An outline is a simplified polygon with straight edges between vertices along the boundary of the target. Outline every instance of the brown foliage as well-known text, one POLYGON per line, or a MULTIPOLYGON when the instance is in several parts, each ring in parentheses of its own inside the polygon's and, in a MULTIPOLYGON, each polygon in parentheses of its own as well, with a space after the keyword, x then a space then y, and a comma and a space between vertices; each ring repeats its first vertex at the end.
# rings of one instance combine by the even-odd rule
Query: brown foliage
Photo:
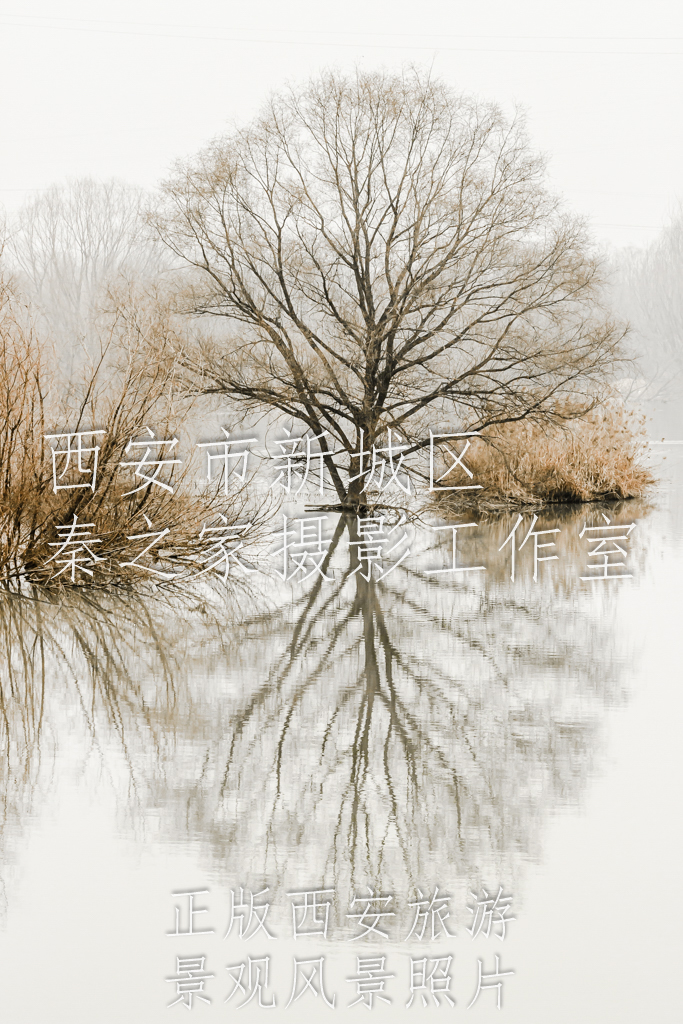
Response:
MULTIPOLYGON (((0 420, 5 426, 0 432, 0 561, 3 579, 62 584, 70 582, 69 575, 56 579, 55 564, 46 565, 54 550, 49 545, 59 539, 54 527, 75 521, 94 524, 92 534, 100 539, 95 553, 102 558, 89 585, 122 583, 141 578, 138 571, 120 567, 120 562, 132 559, 129 537, 149 530, 145 516, 157 531, 169 528, 168 539, 153 551, 158 560, 179 573, 196 563, 198 536, 203 524, 224 512, 229 524, 243 521, 249 513, 245 489, 231 496, 229 510, 216 487, 197 493, 189 479, 195 468, 190 459, 179 470, 174 466, 162 479, 173 487, 173 493, 153 485, 126 496, 140 482, 120 471, 119 464, 134 457, 124 452, 129 441, 140 437, 152 425, 158 439, 170 438, 181 408, 174 393, 172 369, 164 360, 149 361, 150 350, 163 351, 171 326, 162 305, 122 300, 113 309, 101 340, 99 360, 88 365, 80 381, 64 388, 49 363, 46 344, 35 336, 29 310, 17 300, 7 279, 0 284, 0 420), (94 492, 88 488, 54 491, 52 461, 45 435, 101 429, 98 473, 94 492)), ((189 406, 184 402, 182 412, 187 415, 189 406)))
POLYGON ((549 504, 625 499, 643 496, 655 479, 643 462, 648 445, 645 437, 644 418, 628 412, 619 404, 611 404, 560 425, 541 425, 527 421, 506 424, 485 430, 482 441, 474 441, 466 462, 483 490, 467 492, 467 497, 453 498, 453 492, 436 496, 440 510, 462 508, 467 504, 490 510, 524 505, 538 507, 549 504))

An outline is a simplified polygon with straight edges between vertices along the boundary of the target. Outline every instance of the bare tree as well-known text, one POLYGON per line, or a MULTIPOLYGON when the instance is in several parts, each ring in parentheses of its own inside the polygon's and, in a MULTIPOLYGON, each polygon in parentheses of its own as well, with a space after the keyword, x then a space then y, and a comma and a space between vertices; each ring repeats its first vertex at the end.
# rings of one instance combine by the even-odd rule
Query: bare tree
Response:
POLYGON ((612 291, 613 299, 619 311, 631 321, 630 347, 637 362, 641 397, 654 402, 668 402, 680 399, 683 383, 683 211, 681 208, 656 240, 644 250, 628 250, 621 254, 616 266, 612 291))
POLYGON ((363 480, 343 480, 362 438, 367 449, 389 427, 399 430, 415 450, 428 443, 428 424, 458 423, 457 429, 477 429, 512 420, 559 416, 559 400, 571 396, 572 414, 580 414, 599 402, 600 388, 618 358, 622 329, 607 316, 598 299, 598 270, 581 223, 564 213, 544 186, 544 162, 531 152, 520 117, 508 122, 498 107, 460 96, 415 70, 400 76, 359 72, 349 78, 330 71, 304 88, 274 96, 253 124, 213 143, 193 161, 179 167, 163 188, 164 200, 153 221, 162 239, 194 269, 189 312, 223 318, 227 328, 217 339, 188 343, 179 356, 196 390, 240 400, 248 410, 280 409, 323 437, 321 449, 342 454, 325 458, 342 505, 359 505, 363 480))
POLYGON ((85 178, 54 186, 25 205, 18 213, 9 236, 8 255, 18 280, 35 311, 42 314, 59 348, 61 365, 68 376, 72 376, 78 360, 74 358, 78 345, 91 356, 97 348, 97 317, 107 300, 108 289, 122 277, 138 281, 158 270, 159 252, 155 253, 142 213, 146 199, 143 191, 115 180, 102 183, 85 178))

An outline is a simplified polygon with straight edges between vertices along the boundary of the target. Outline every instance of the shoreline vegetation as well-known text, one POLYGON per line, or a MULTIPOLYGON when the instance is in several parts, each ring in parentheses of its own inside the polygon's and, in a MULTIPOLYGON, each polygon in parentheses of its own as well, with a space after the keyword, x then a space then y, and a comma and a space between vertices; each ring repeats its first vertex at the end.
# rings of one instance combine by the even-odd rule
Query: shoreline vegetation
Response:
MULTIPOLYGON (((175 585, 202 569, 201 529, 209 523, 252 523, 249 542, 261 542, 274 525, 277 500, 249 493, 248 482, 224 497, 219 480, 197 492, 195 481, 200 475, 196 460, 186 460, 179 473, 173 465, 164 479, 173 485, 173 495, 153 485, 126 497, 133 484, 115 475, 129 442, 152 424, 160 437, 172 437, 179 423, 197 425, 202 398, 178 388, 174 360, 177 319, 168 303, 133 291, 116 301, 100 324, 99 357, 84 360, 78 381, 62 381, 52 349, 36 326, 31 309, 8 277, 0 281, 0 462, 0 581, 5 588, 35 584, 50 591, 73 585, 68 573, 55 576, 56 526, 64 527, 77 515, 79 524, 97 523, 97 579, 79 574, 75 586, 165 586, 164 571, 172 570, 175 585), (53 472, 46 434, 91 429, 103 429, 97 488, 53 492, 53 472), (168 539, 163 538, 148 561, 157 570, 144 576, 134 568, 120 566, 131 537, 169 529, 168 539)), ((522 421, 489 428, 469 447, 466 462, 481 490, 437 493, 419 511, 448 519, 466 511, 487 515, 525 509, 537 511, 556 504, 621 501, 642 496, 657 482, 644 463, 647 447, 644 419, 615 401, 574 419, 571 407, 558 407, 556 424, 522 421)), ((369 499, 355 510, 362 515, 402 512, 400 496, 392 492, 389 503, 369 499)), ((410 515, 416 496, 403 504, 410 515)))
MULTIPOLYGON (((244 486, 231 493, 228 516, 218 482, 196 491, 196 464, 191 460, 163 469, 164 488, 154 485, 140 487, 131 469, 126 477, 118 471, 121 463, 136 457, 127 451, 130 440, 148 437, 148 427, 154 426, 157 438, 171 438, 177 421, 192 421, 192 402, 175 393, 172 369, 162 360, 150 363, 148 353, 169 326, 160 308, 134 309, 122 302, 111 314, 97 359, 86 359, 77 380, 64 381, 50 347, 38 334, 29 308, 16 293, 10 280, 0 280, 0 552, 0 581, 5 585, 31 584, 64 586, 72 582, 68 574, 55 575, 60 563, 52 560, 69 524, 77 523, 73 539, 82 543, 78 578, 90 586, 130 585, 142 581, 138 568, 120 564, 139 555, 148 540, 165 531, 146 559, 150 581, 163 584, 166 571, 182 576, 202 569, 201 531, 205 524, 217 522, 228 527, 247 520, 256 539, 268 514, 268 502, 253 503, 244 486), (96 430, 103 434, 85 439, 85 447, 99 445, 95 487, 55 490, 51 449, 68 443, 46 439, 51 435, 96 430), (93 564, 98 568, 95 577, 87 574, 93 564)), ((72 474, 79 457, 75 448, 70 457, 72 474)), ((83 458, 92 467, 91 452, 83 458)), ((67 458, 61 455, 58 474, 67 458)))
POLYGON ((433 504, 442 515, 457 515, 466 508, 491 513, 525 509, 536 510, 558 504, 578 504, 598 502, 614 502, 644 497, 658 480, 644 463, 648 448, 644 415, 628 410, 619 402, 598 407, 588 414, 559 424, 538 424, 526 421, 507 424, 484 433, 485 444, 473 445, 468 464, 481 490, 463 492, 454 497, 452 492, 435 493, 433 504))
MULTIPOLYGON (((86 180, 55 187, 27 203, 9 228, 0 270, 0 580, 58 587, 75 583, 76 548, 85 585, 97 574, 101 586, 137 584, 143 547, 147 577, 159 584, 217 573, 207 557, 208 540, 236 551, 244 524, 252 548, 271 536, 283 493, 242 482, 223 494, 219 472, 212 481, 197 453, 179 460, 175 430, 197 437, 222 414, 242 425, 281 425, 295 438, 309 437, 308 456, 325 461, 328 489, 307 512, 330 510, 365 516, 448 517, 641 498, 656 481, 647 464, 644 421, 618 398, 615 385, 634 364, 625 345, 627 326, 608 304, 603 263, 583 224, 549 191, 544 160, 532 149, 522 117, 509 120, 499 106, 454 93, 427 70, 412 67, 401 74, 329 72, 273 95, 252 123, 227 134, 176 167, 155 193, 86 180), (53 458, 65 469, 82 457, 69 438, 94 431, 85 452, 98 460, 97 485, 55 488, 53 458), (392 443, 404 446, 413 493, 401 493, 392 443), (366 477, 375 452, 384 453, 374 490, 366 477), (473 489, 429 492, 443 477, 473 489)), ((224 550, 224 580, 228 583, 229 557, 224 550)))

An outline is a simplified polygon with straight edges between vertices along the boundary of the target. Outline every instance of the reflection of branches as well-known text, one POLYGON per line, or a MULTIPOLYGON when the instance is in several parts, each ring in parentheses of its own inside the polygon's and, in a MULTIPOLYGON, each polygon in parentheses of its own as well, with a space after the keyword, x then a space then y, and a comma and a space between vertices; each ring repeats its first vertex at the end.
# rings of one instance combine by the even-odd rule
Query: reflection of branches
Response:
MULTIPOLYGON (((0 624, 9 658, 0 696, 7 783, 19 817, 30 804, 43 754, 55 756, 66 714, 72 749, 98 749, 114 786, 123 788, 121 806, 136 829, 162 808, 163 834, 169 839, 196 839, 237 885, 265 877, 271 889, 335 883, 341 894, 368 884, 404 893, 413 885, 470 883, 487 874, 506 881, 520 858, 536 857, 543 816, 560 801, 578 801, 591 767, 600 712, 623 697, 611 621, 597 618, 590 586, 583 601, 566 585, 553 585, 551 575, 510 587, 496 535, 487 575, 440 583, 402 565, 379 584, 362 578, 352 557, 333 584, 318 578, 308 591, 246 614, 247 590, 242 591, 240 623, 236 605, 218 605, 209 589, 182 597, 66 594, 60 607, 10 596, 0 605, 0 624)), ((353 537, 356 523, 340 519, 323 573, 337 560, 345 531, 353 537)), ((563 553, 578 569, 584 554, 568 546, 563 553)), ((505 536, 506 521, 493 529, 505 536)))
POLYGON ((339 582, 324 589, 321 583, 294 605, 293 616, 252 622, 240 670, 249 665, 259 680, 234 715, 211 836, 220 856, 252 865, 254 875, 298 885, 333 876, 342 889, 402 879, 403 887, 437 879, 473 876, 513 854, 535 854, 540 813, 557 800, 577 799, 591 766, 596 704, 621 699, 610 625, 593 619, 589 600, 583 609, 563 589, 543 584, 533 588, 459 586, 435 590, 420 573, 400 570, 382 585, 352 575, 352 564, 339 582), (278 641, 293 636, 283 648, 278 641))
POLYGON ((141 756, 152 756, 156 767, 162 762, 182 700, 176 688, 177 652, 198 622, 209 623, 211 635, 220 636, 220 628, 211 614, 210 590, 194 596, 185 592, 185 603, 193 605, 193 621, 183 628, 176 601, 158 592, 154 595, 81 589, 61 594, 59 602, 46 600, 44 593, 14 593, 4 590, 0 596, 0 633, 4 655, 0 673, 0 739, 2 760, 0 769, 3 797, 0 827, 0 855, 6 862, 23 829, 38 789, 43 796, 53 782, 53 766, 58 755, 65 752, 62 740, 67 735, 69 749, 86 759, 90 749, 96 749, 118 784, 117 767, 111 757, 123 755, 128 795, 146 793, 150 785, 141 756))

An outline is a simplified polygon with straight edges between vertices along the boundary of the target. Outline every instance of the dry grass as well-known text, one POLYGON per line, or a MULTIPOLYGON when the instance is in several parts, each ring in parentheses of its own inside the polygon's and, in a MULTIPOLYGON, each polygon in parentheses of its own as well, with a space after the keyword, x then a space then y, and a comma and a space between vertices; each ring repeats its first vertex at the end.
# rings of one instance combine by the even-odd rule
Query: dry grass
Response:
POLYGON ((643 418, 628 412, 618 405, 609 405, 579 419, 568 420, 560 425, 539 424, 526 421, 511 423, 486 431, 483 439, 474 441, 466 459, 467 464, 474 474, 473 482, 482 485, 482 490, 466 492, 445 492, 437 496, 440 509, 476 506, 483 510, 505 509, 520 506, 540 507, 548 504, 619 500, 640 497, 657 481, 644 463, 647 446, 643 418))

